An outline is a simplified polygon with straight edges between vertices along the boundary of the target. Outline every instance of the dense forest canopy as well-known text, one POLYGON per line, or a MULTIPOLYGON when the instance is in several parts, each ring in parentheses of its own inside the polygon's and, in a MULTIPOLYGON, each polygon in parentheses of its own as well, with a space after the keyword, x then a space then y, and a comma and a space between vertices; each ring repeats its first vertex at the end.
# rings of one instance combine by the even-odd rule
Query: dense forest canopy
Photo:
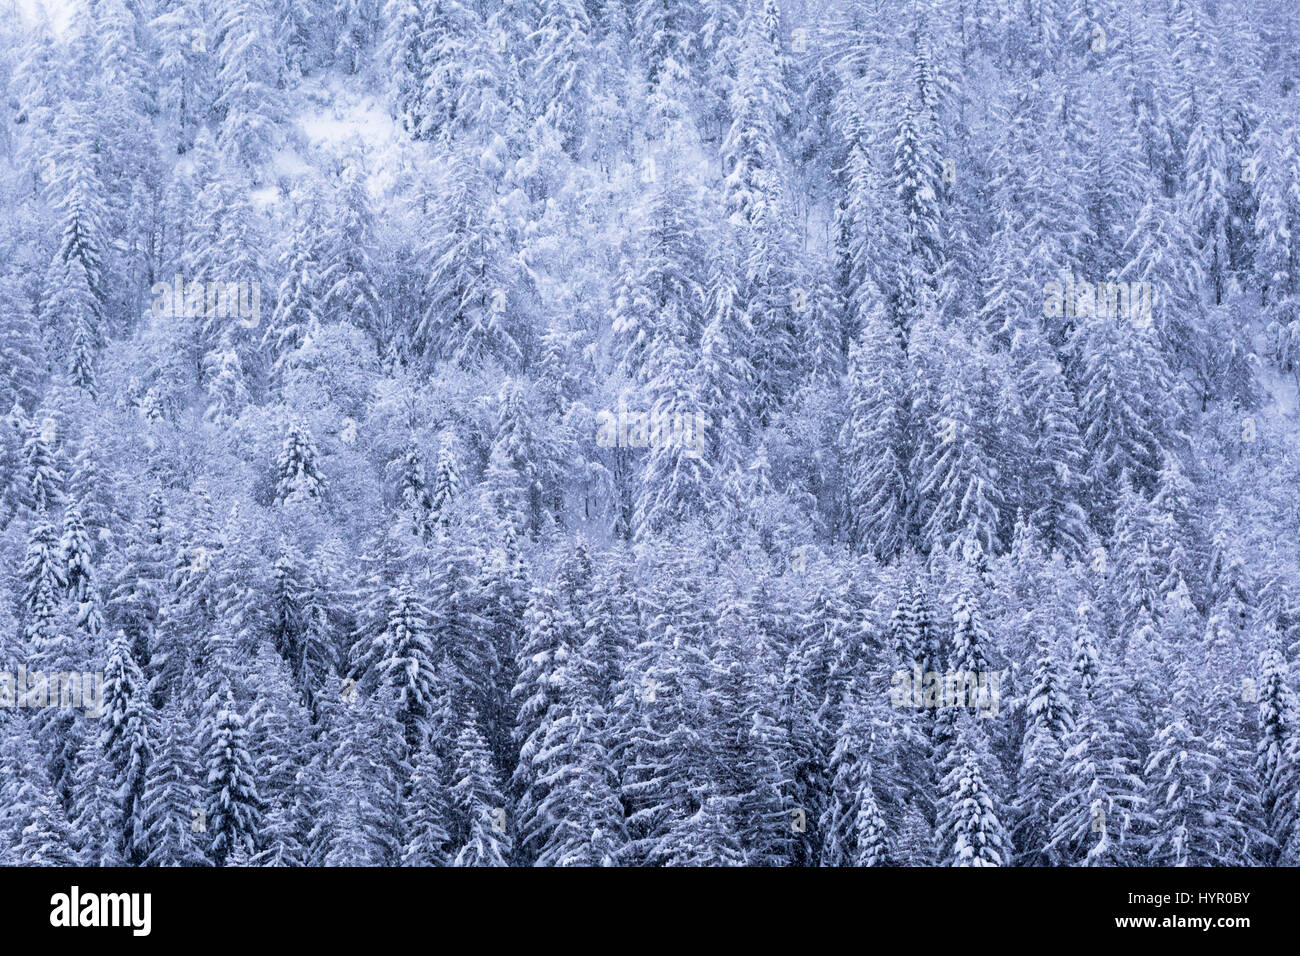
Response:
POLYGON ((69 0, 55 7, 0 0, 0 669, 0 863, 34 865, 1271 865, 1300 863, 1300 723, 1294 674, 1300 645, 1300 16, 1291 0, 69 0))

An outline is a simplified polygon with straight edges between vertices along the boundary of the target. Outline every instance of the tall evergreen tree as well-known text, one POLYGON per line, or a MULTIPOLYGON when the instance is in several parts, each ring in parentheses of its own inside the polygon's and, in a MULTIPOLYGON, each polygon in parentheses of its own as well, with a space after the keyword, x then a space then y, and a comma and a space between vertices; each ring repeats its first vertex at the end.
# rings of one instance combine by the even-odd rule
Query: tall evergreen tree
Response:
POLYGON ((206 818, 208 854, 215 865, 223 866, 237 853, 253 854, 262 820, 262 806, 254 776, 254 762, 249 750, 243 716, 237 710, 231 690, 227 687, 207 703, 204 721, 207 728, 204 760, 206 767, 206 792, 204 804, 206 818))

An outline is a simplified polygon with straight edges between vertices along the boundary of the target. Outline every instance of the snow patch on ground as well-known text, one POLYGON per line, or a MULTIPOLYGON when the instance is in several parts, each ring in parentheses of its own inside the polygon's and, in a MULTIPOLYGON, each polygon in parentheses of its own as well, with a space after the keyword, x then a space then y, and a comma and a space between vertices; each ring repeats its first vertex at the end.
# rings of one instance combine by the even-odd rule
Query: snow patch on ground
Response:
MULTIPOLYGON (((356 88, 356 79, 332 75, 304 83, 301 93, 303 104, 294 125, 303 146, 316 165, 329 170, 360 160, 372 198, 379 200, 393 195, 414 170, 432 162, 432 155, 425 144, 415 141, 393 116, 384 93, 356 88)), ((281 157, 281 163, 292 163, 292 157, 281 157)))

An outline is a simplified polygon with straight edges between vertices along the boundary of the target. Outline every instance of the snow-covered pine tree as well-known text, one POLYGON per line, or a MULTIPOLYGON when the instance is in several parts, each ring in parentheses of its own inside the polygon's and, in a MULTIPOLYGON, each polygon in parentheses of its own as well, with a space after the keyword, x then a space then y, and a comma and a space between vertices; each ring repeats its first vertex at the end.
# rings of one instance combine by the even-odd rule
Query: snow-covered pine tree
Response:
POLYGON ((453 866, 507 866, 512 852, 512 841, 506 800, 502 795, 486 744, 477 726, 477 716, 471 709, 456 739, 456 762, 450 795, 458 812, 457 826, 453 830, 453 844, 456 848, 453 866))
POLYGON ((871 787, 870 778, 865 778, 862 784, 856 826, 857 844, 853 864, 860 867, 873 867, 885 865, 889 858, 889 848, 886 825, 871 787))
POLYGON ((536 866, 607 866, 616 864, 626 841, 622 809, 610 755, 612 745, 605 713, 594 697, 594 690, 587 678, 588 665, 581 658, 581 645, 563 651, 551 680, 557 702, 548 711, 534 735, 538 749, 531 762, 543 785, 533 789, 534 807, 519 804, 521 834, 527 829, 538 847, 536 866))
POLYGON ((356 73, 361 67, 378 32, 379 24, 380 4, 374 0, 335 0, 333 12, 336 25, 335 61, 348 73, 356 73))
POLYGON ((196 0, 177 0, 163 8, 150 24, 160 56, 157 67, 159 101, 164 110, 171 115, 175 128, 175 150, 183 154, 192 146, 196 132, 206 117, 216 94, 216 65, 207 41, 209 28, 202 5, 196 0))
POLYGON ((1081 320, 1072 344, 1075 361, 1079 411, 1084 424, 1084 445, 1092 459, 1088 472, 1093 494, 1093 516, 1103 515, 1113 508, 1124 473, 1140 488, 1153 489, 1161 458, 1160 449, 1167 446, 1175 422, 1174 385, 1167 364, 1155 346, 1150 329, 1139 328, 1128 318, 1099 317, 1081 320))
POLYGON ((325 320, 343 319, 370 335, 379 343, 386 342, 390 334, 375 277, 378 271, 371 259, 370 250, 375 247, 375 225, 364 171, 356 164, 350 164, 343 172, 330 217, 328 236, 319 252, 319 290, 321 315, 325 320))
POLYGON ((62 357, 69 354, 65 344, 56 341, 64 335, 69 342, 76 330, 82 329, 88 347, 97 350, 104 344, 105 260, 108 238, 108 204, 94 157, 95 145, 85 117, 75 117, 67 125, 54 167, 55 175, 48 189, 61 218, 60 241, 45 276, 46 293, 41 312, 47 336, 53 336, 51 353, 62 357))
POLYGON ((411 533, 425 538, 431 530, 431 519, 432 503, 423 456, 418 439, 413 433, 407 440, 406 446, 398 463, 398 497, 402 507, 408 513, 411 533))
POLYGON ((292 237, 281 253, 277 271, 282 276, 271 317, 262 336, 262 345, 271 355, 271 369, 281 374, 297 348, 301 346, 322 319, 324 286, 321 237, 324 227, 319 198, 314 192, 297 194, 298 212, 292 237))
POLYGON ((404 843, 401 860, 403 866, 446 866, 450 861, 449 849, 451 813, 443 764, 433 745, 423 745, 414 760, 409 790, 405 803, 404 843))
POLYGON ((402 726, 408 753, 418 753, 430 732, 432 716, 436 708, 439 689, 434 663, 434 651, 430 629, 429 613, 420 601, 413 587, 407 583, 392 589, 388 599, 389 613, 382 632, 375 639, 376 679, 394 689, 397 699, 396 718, 402 726))
POLYGON ((120 630, 111 641, 104 676, 103 704, 104 708, 101 745, 111 767, 116 794, 120 805, 119 844, 121 858, 131 866, 143 863, 148 853, 144 796, 150 764, 154 758, 157 738, 156 717, 149 702, 142 672, 133 658, 129 640, 120 630))
POLYGON ((72 846, 73 835, 63 811, 51 788, 47 787, 35 790, 35 803, 26 807, 16 846, 11 851, 18 865, 35 867, 56 866, 75 866, 78 861, 72 846))
POLYGON ((196 772, 199 766, 197 753, 191 741, 193 734, 183 710, 174 702, 170 702, 161 715, 160 742, 148 767, 141 799, 143 824, 143 843, 147 853, 144 863, 150 867, 207 865, 206 848, 206 817, 200 818, 203 802, 196 772))
POLYGON ((389 97, 394 114, 408 131, 416 129, 422 115, 422 97, 426 78, 425 58, 429 40, 424 29, 426 4, 420 0, 388 0, 383 11, 384 26, 381 53, 388 67, 389 97))
POLYGON ((673 845, 665 861, 666 866, 724 867, 745 865, 744 855, 734 822, 730 818, 723 798, 710 794, 690 818, 684 821, 681 828, 691 834, 691 840, 684 839, 673 845))
POLYGON ((1058 794, 1063 790, 1065 746, 1075 724, 1068 690, 1052 631, 1043 630, 1037 643, 1026 709, 1026 722, 1021 749, 1014 808, 1016 823, 1013 834, 1016 846, 1021 847, 1022 860, 1029 865, 1053 865, 1057 860, 1047 847, 1056 825, 1054 809, 1058 794))
POLYGON ((912 453, 908 426, 910 419, 905 357, 898 331, 884 316, 879 297, 862 318, 861 338, 851 349, 847 390, 848 413, 840 438, 848 464, 849 483, 847 489, 850 538, 858 549, 886 560, 898 554, 910 540, 909 514, 911 489, 908 471, 912 453))
POLYGON ((374 695, 362 695, 356 686, 343 693, 342 685, 331 681, 324 693, 333 719, 331 726, 335 746, 327 770, 329 837, 321 863, 327 866, 398 866, 403 848, 402 795, 411 772, 405 748, 402 725, 396 720, 397 700, 391 687, 380 687, 374 695))
POLYGON ((1211 791, 1213 781, 1222 775, 1222 758, 1185 710, 1187 699, 1185 695, 1170 710, 1165 725, 1157 732, 1144 774, 1147 785, 1147 800, 1154 825, 1149 858, 1154 865, 1173 866, 1243 865, 1247 859, 1246 851, 1250 841, 1247 831, 1228 807, 1221 806, 1211 791))
POLYGON ((702 12, 696 5, 684 5, 665 0, 634 0, 630 4, 634 38, 652 83, 666 70, 671 69, 669 63, 687 65, 694 59, 698 21, 702 12))
POLYGON ((19 602, 24 621, 24 635, 30 652, 40 654, 55 637, 55 621, 60 599, 66 587, 66 575, 54 527, 46 521, 39 521, 31 527, 25 558, 20 574, 21 588, 19 602))
POLYGON ((119 853, 121 815, 113 783, 113 771, 101 748, 92 735, 87 735, 81 742, 72 776, 68 806, 69 819, 74 831, 79 864, 87 866, 120 866, 125 864, 119 853))
POLYGON ((283 108, 275 75, 275 57, 271 44, 274 34, 264 0, 222 0, 217 9, 213 39, 216 65, 216 95, 213 105, 221 117, 220 142, 226 152, 251 170, 257 169, 275 144, 283 108))
POLYGON ((533 51, 533 60, 528 69, 535 112, 560 134, 565 150, 574 155, 585 137, 585 115, 592 97, 594 63, 592 59, 590 14, 583 0, 556 0, 544 5, 536 31, 527 39, 533 51))
POLYGON ((10 479, 16 487, 16 497, 19 505, 30 513, 51 512, 62 504, 64 497, 64 481, 55 444, 56 436, 56 426, 53 418, 44 422, 31 424, 23 444, 21 469, 10 479))
POLYGON ((204 764, 206 769, 204 806, 207 832, 207 852, 214 865, 224 866, 238 850, 251 856, 256 847, 262 821, 262 803, 254 776, 255 764, 249 751, 244 719, 237 709, 228 685, 206 703, 203 721, 205 728, 204 764))
POLYGON ((987 743, 982 732, 973 729, 970 715, 963 715, 959 722, 951 768, 943 779, 939 807, 938 835, 943 849, 943 863, 949 866, 995 867, 1009 865, 1013 850, 1011 841, 1002 822, 1003 810, 997 795, 991 788, 982 764, 987 758, 987 743))
POLYGON ((614 707, 620 716, 618 735, 621 745, 619 768, 623 800, 628 807, 629 865, 664 864, 696 843, 690 822, 711 792, 708 743, 703 731, 709 726, 706 691, 709 669, 699 594, 701 582, 697 563, 676 545, 662 568, 655 592, 645 596, 647 618, 651 624, 624 671, 614 707), (676 619, 658 610, 676 606, 681 609, 676 619))
POLYGON ((1288 122, 1276 111, 1270 111, 1260 122, 1251 138, 1252 152, 1249 169, 1254 178, 1253 189, 1257 204, 1254 225, 1256 245, 1254 265, 1264 301, 1274 305, 1284 302, 1300 289, 1300 255, 1297 251, 1297 237, 1300 233, 1300 137, 1293 122, 1288 122))
POLYGON ((774 681, 768 678, 779 658, 774 648, 765 646, 748 601, 738 594, 725 599, 718 619, 711 656, 713 787, 741 839, 743 859, 749 866, 782 866, 793 856, 789 844, 797 836, 787 801, 793 783, 786 776, 791 765, 791 750, 778 709, 779 700, 774 681))
POLYGON ((949 384, 936 396, 927 417, 924 436, 918 444, 911 467, 918 483, 916 494, 922 503, 922 536, 929 550, 943 551, 971 540, 988 556, 1000 552, 1003 544, 1008 471, 1011 460, 1009 437, 1001 422, 1017 410, 1005 401, 1007 387, 997 363, 988 350, 956 333, 942 343, 926 340, 927 361, 941 364, 930 373, 943 375, 949 383, 960 380, 963 384, 960 393, 949 384))
POLYGON ((1193 236, 1201 266, 1216 304, 1221 302, 1226 291, 1231 265, 1228 243, 1229 216, 1228 183, 1228 160, 1221 115, 1222 103, 1215 102, 1206 106, 1205 111, 1192 128, 1185 155, 1186 187, 1180 198, 1180 204, 1193 236))
POLYGON ((450 522, 452 506, 461 489, 461 479, 452 435, 445 432, 439 446, 432 486, 429 490, 429 513, 431 518, 445 528, 450 522))
POLYGON ((408 334, 413 359, 429 367, 444 359, 469 368, 490 359, 510 366, 522 363, 531 349, 522 315, 523 291, 509 272, 506 252, 490 205, 489 184, 477 157, 459 152, 436 208, 436 220, 431 231, 434 239, 427 250, 429 269, 423 312, 408 334))
POLYGON ((1142 729, 1114 669, 1100 671, 1065 743, 1063 753, 1063 790, 1051 809, 1053 828, 1050 841, 1043 846, 1046 852, 1058 856, 1063 864, 1095 866, 1133 865, 1142 859, 1144 836, 1151 824, 1146 812, 1141 757, 1136 736, 1142 729))
POLYGON ((296 420, 290 427, 282 445, 277 461, 277 500, 283 504, 318 501, 323 495, 325 490, 325 482, 319 466, 319 453, 311 434, 305 423, 296 420))
POLYGON ((698 410, 703 416, 702 454, 711 464, 714 479, 730 499, 739 495, 744 449, 755 425, 755 409, 751 396, 755 374, 749 355, 754 331, 739 296, 738 279, 732 263, 724 262, 715 268, 711 282, 708 319, 701 334, 699 355, 695 371, 698 382, 700 406, 698 410))
POLYGON ((1296 705, 1294 693, 1288 684, 1286 659, 1275 646, 1270 646, 1262 654, 1260 664, 1260 685, 1258 691, 1258 735, 1255 769, 1261 791, 1266 828, 1273 845, 1266 852, 1271 861, 1291 861, 1296 857, 1295 837, 1297 814, 1297 793, 1300 789, 1300 774, 1297 770, 1296 705))

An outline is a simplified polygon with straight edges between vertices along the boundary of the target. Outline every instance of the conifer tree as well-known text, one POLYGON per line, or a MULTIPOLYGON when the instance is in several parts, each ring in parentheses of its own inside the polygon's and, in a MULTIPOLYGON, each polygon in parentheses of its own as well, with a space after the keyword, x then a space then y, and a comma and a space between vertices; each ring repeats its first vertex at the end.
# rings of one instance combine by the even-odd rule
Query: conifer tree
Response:
POLYGON ((1210 105, 1192 129, 1187 145, 1185 160, 1188 176, 1187 187, 1180 201, 1193 235, 1202 268, 1217 304, 1222 301, 1231 267, 1230 252, 1228 247, 1229 211, 1227 176, 1227 155, 1218 104, 1210 105))
POLYGON ((141 801, 143 809, 143 845, 148 850, 143 863, 148 866, 206 866, 205 844, 207 820, 195 812, 203 809, 200 787, 196 777, 198 758, 183 711, 174 703, 169 703, 161 718, 160 742, 147 770, 141 801))
POLYGON ((276 139, 276 125, 281 118, 281 104, 274 74, 274 55, 270 45, 274 35, 267 11, 261 0, 225 0, 219 7, 215 26, 216 96, 213 104, 222 117, 220 140, 222 147, 252 170, 263 160, 276 139))
POLYGON ((591 98, 592 75, 591 26, 586 5, 580 0, 558 0, 544 6, 536 31, 527 39, 535 52, 530 71, 537 113, 560 134, 565 150, 573 154, 582 140, 585 130, 585 114, 591 98))
POLYGON ((121 857, 130 864, 137 865, 143 862, 147 854, 145 807, 144 795, 150 764, 155 757, 156 737, 156 720, 148 700, 143 676, 133 657, 126 635, 119 631, 112 640, 104 678, 104 726, 101 732, 103 750, 111 765, 121 812, 119 830, 121 857))
POLYGON ((310 432, 303 422, 295 422, 290 427, 281 449, 277 463, 278 482, 277 487, 278 500, 283 504, 318 501, 325 491, 324 478, 319 468, 319 454, 310 432))
POLYGON ((856 825, 857 846, 854 864, 860 867, 873 867, 885 865, 889 857, 886 823, 881 813, 868 779, 863 782, 856 825))
POLYGON ((262 336, 262 347, 271 351, 271 368, 282 374, 296 349, 306 341, 323 317, 324 280, 321 273, 325 267, 320 260, 323 252, 320 236, 324 227, 317 195, 309 193, 299 197, 301 204, 291 240, 281 253, 277 270, 282 277, 270 319, 262 336))
POLYGON ((1132 710, 1113 671, 1101 672, 1064 747, 1064 791, 1051 810, 1054 820, 1052 838, 1046 846, 1047 852, 1059 854, 1065 863, 1092 866, 1130 865, 1142 859, 1142 836, 1151 823, 1145 811, 1145 799, 1138 741, 1130 737, 1141 730, 1126 713, 1132 710))
POLYGON ((67 580, 54 529, 48 522, 40 521, 32 527, 21 573, 22 589, 20 597, 21 606, 25 615, 24 634, 30 650, 40 654, 55 637, 55 617, 67 580))
POLYGON ((490 358, 510 366, 523 362, 529 347, 521 317, 522 296, 507 270, 506 253, 489 205, 487 179, 473 156, 459 155, 445 195, 437 204, 438 214, 432 233, 435 238, 428 250, 429 276, 425 292, 426 307, 409 334, 413 358, 427 365, 446 359, 468 368, 490 358))
POLYGON ((476 724, 477 716, 471 711, 456 739, 456 763, 451 794, 459 819, 453 837, 459 844, 453 860, 454 866, 507 866, 512 849, 508 813, 486 745, 476 724))
POLYGON ((376 675, 380 681, 394 688, 397 696, 397 720, 401 723, 408 752, 417 753, 431 729, 431 720, 437 703, 438 689, 428 615, 410 586, 404 585, 392 589, 388 599, 389 613, 384 629, 375 640, 376 675))
POLYGON ((229 686, 207 703, 204 721, 208 728, 204 755, 206 792, 204 804, 206 816, 208 854, 215 865, 224 866, 238 850, 250 855, 254 852, 262 820, 262 806, 254 776, 254 763, 248 748, 244 719, 237 709, 229 686))
POLYGON ((21 471, 13 477, 18 486, 18 501, 28 511, 37 513, 54 510, 62 504, 64 496, 64 482, 54 445, 56 435, 54 420, 49 418, 48 423, 32 424, 23 445, 21 471))
POLYGON ((1296 816, 1297 771, 1295 759, 1296 749, 1294 723, 1296 715, 1294 695, 1288 685, 1285 659, 1275 646, 1265 650, 1261 658, 1258 721, 1258 737, 1255 768, 1261 790, 1266 827, 1273 842, 1272 859, 1287 860, 1292 859, 1296 816))
POLYGON ((764 647, 746 601, 729 598, 719 617, 711 662, 715 737, 711 744, 714 762, 713 787, 743 839, 745 863, 764 867, 783 864, 789 860, 792 823, 785 801, 792 784, 787 778, 791 751, 777 706, 777 696, 761 674, 776 661, 772 649, 764 647))
POLYGON ((897 330, 888 323, 878 306, 866 314, 860 339, 851 350, 848 383, 848 414, 840 438, 849 462, 848 512, 851 524, 850 536, 858 548, 884 559, 896 556, 909 540, 909 497, 911 492, 908 471, 911 452, 907 426, 910 419, 905 380, 905 358, 897 330))
POLYGON ((998 466, 1006 452, 1007 437, 1000 426, 1007 409, 1000 397, 1003 389, 995 366, 985 349, 954 336, 947 344, 948 360, 964 368, 963 376, 968 383, 961 395, 949 392, 938 395, 928 418, 925 439, 918 449, 912 466, 919 479, 918 494, 926 503, 922 533, 931 550, 946 550, 970 539, 988 556, 1001 551, 1003 515, 1008 490, 1004 486, 1006 470, 998 466))
POLYGON ((118 851, 121 833, 121 817, 113 783, 113 771, 101 748, 91 735, 83 739, 77 754, 70 787, 69 819, 74 831, 79 864, 87 866, 121 866, 125 863, 118 851))
POLYGON ((429 491, 429 511, 431 518, 445 527, 450 521, 450 510, 460 490, 461 482, 457 460, 451 437, 448 433, 440 443, 432 485, 429 491))
POLYGON ((24 866, 76 866, 77 859, 72 847, 72 834, 61 807, 49 788, 36 791, 37 802, 27 809, 17 844, 12 851, 18 864, 24 866))
POLYGON ((344 319, 382 342, 388 334, 376 280, 377 272, 369 251, 375 246, 375 225, 363 170, 353 163, 344 170, 332 213, 328 239, 319 253, 319 290, 321 315, 329 319, 344 319))
POLYGON ((373 696, 361 694, 355 687, 346 698, 340 692, 342 686, 331 682, 322 697, 331 702, 336 744, 328 765, 328 804, 331 829, 322 862, 327 866, 396 866, 400 862, 403 844, 401 799, 411 772, 400 723, 396 720, 397 700, 391 688, 381 686, 373 696))
POLYGON ((683 822, 681 829, 693 835, 690 840, 680 838, 673 846, 665 862, 667 866, 688 866, 723 867, 744 865, 744 855, 732 821, 722 798, 716 795, 708 796, 693 816, 683 822))
POLYGON ((402 853, 402 866, 445 866, 450 862, 449 851, 450 834, 448 829, 451 813, 442 762, 432 745, 423 746, 415 760, 406 804, 405 841, 402 853))
POLYGON ((1017 846, 1028 849, 1028 859, 1049 866, 1055 861, 1052 855, 1039 849, 1047 846, 1055 824, 1053 808, 1062 788, 1065 747, 1074 726, 1068 691, 1050 632, 1045 630, 1039 637, 1027 707, 1027 719, 1022 746, 1015 809, 1018 821, 1013 835, 1017 846))
POLYGON ((944 864, 951 866, 1008 866, 1012 851, 1011 841, 1000 819, 1001 809, 996 795, 991 789, 981 766, 980 746, 984 746, 982 735, 968 730, 968 718, 964 718, 962 727, 958 734, 952 767, 942 781, 940 804, 939 836, 942 843, 944 864))
POLYGON ((407 130, 415 130, 421 116, 423 88, 426 80, 425 58, 428 41, 424 28, 425 4, 419 0, 388 0, 383 11, 384 26, 381 53, 388 66, 389 95, 394 114, 407 130))
POLYGON ((1256 243, 1254 264, 1264 299, 1271 304, 1283 303, 1300 288, 1300 261, 1296 249, 1296 237, 1300 228, 1300 140, 1293 124, 1286 124, 1275 112, 1263 118, 1252 136, 1253 153, 1249 160, 1249 169, 1254 178, 1253 190, 1257 201, 1254 228, 1256 243))

